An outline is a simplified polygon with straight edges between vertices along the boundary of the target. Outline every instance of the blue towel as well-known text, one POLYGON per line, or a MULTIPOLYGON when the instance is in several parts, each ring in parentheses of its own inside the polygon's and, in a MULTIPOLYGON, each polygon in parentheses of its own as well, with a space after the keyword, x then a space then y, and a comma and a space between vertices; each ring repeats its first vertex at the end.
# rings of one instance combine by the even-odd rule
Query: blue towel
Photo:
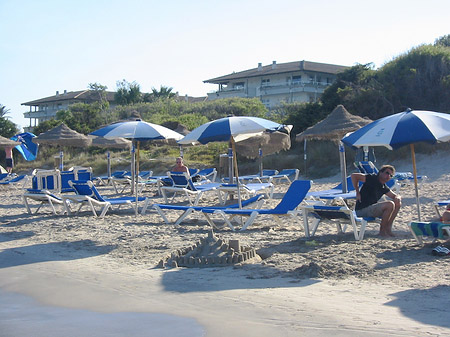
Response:
POLYGON ((440 222, 411 222, 411 227, 414 233, 419 236, 434 236, 432 237, 443 239, 444 237, 444 232, 441 228, 450 226, 450 224, 444 224, 440 222))

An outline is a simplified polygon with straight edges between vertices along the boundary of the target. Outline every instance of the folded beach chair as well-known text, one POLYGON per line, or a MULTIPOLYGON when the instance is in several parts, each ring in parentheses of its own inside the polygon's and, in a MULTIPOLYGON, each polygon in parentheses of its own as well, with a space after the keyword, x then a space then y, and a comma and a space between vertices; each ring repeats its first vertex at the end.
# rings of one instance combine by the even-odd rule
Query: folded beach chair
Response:
POLYGON ((39 190, 45 190, 49 191, 53 193, 59 193, 61 190, 61 178, 59 169, 49 170, 39 169, 35 169, 32 173, 32 189, 39 190))
POLYGON ((206 208, 201 211, 211 226, 216 226, 210 215, 213 214, 220 215, 227 225, 234 231, 234 228, 228 216, 233 216, 235 220, 237 216, 244 216, 248 217, 241 229, 241 231, 247 229, 254 221, 258 215, 272 215, 278 222, 280 217, 285 216, 291 216, 294 220, 298 214, 297 212, 293 212, 304 199, 311 186, 311 181, 307 180, 295 180, 290 186, 280 202, 274 208, 270 209, 210 209, 206 208))
POLYGON ((318 202, 314 204, 310 204, 304 203, 297 208, 301 211, 303 218, 303 224, 305 232, 305 236, 308 238, 314 236, 319 225, 324 220, 332 220, 336 225, 338 233, 344 233, 348 224, 351 224, 353 231, 355 240, 363 240, 367 225, 368 222, 379 222, 379 219, 370 217, 365 217, 363 218, 357 217, 355 211, 350 209, 343 201, 342 206, 328 205, 322 202, 318 202), (312 230, 310 233, 309 216, 313 217, 314 219, 312 226, 312 230), (344 221, 346 225, 342 226, 342 221, 344 221))
MULTIPOLYGON (((104 216, 108 210, 114 206, 129 205, 133 208, 132 204, 136 201, 136 198, 131 196, 114 198, 108 198, 101 196, 92 181, 71 181, 70 183, 77 195, 67 195, 61 196, 64 202, 64 206, 69 216, 71 213, 69 202, 74 203, 80 203, 80 206, 77 212, 78 213, 84 205, 88 205, 90 208, 94 216, 98 216, 95 207, 100 207, 101 209, 100 217, 104 216)), ((137 201, 144 201, 148 204, 148 199, 144 197, 139 197, 137 201)))
POLYGON ((416 240, 421 246, 423 243, 423 237, 425 236, 433 238, 433 242, 439 239, 445 239, 449 240, 450 236, 450 224, 444 224, 440 222, 409 222, 409 229, 416 240))
POLYGON ((61 193, 74 192, 74 190, 70 184, 68 183, 71 181, 77 180, 75 176, 75 175, 74 171, 60 171, 60 182, 61 186, 60 191, 61 193))
MULTIPOLYGON (((162 217, 166 224, 170 224, 171 223, 168 219, 164 210, 165 210, 171 213, 174 211, 181 211, 182 213, 174 222, 175 226, 179 224, 187 217, 194 212, 202 212, 203 209, 222 209, 239 208, 239 204, 235 203, 230 205, 213 207, 214 206, 187 206, 177 205, 157 204, 153 204, 152 208, 156 210, 161 217, 162 217)), ((248 199, 241 202, 241 207, 247 207, 256 203, 255 207, 257 208, 261 207, 264 200, 264 195, 260 194, 248 199)), ((142 210, 142 214, 145 214, 146 206, 142 210)))
POLYGON ((73 171, 75 176, 75 180, 93 180, 93 172, 91 167, 78 166, 74 166, 69 169, 69 171, 73 171))
POLYGON ((298 179, 299 175, 299 170, 297 169, 284 169, 279 172, 279 173, 272 176, 272 182, 275 183, 280 183, 284 181, 285 181, 289 184, 293 181, 298 179))
POLYGON ((168 193, 173 193, 173 196, 171 202, 175 201, 175 197, 179 194, 185 195, 189 201, 190 205, 197 206, 200 199, 205 192, 214 191, 216 194, 216 188, 222 184, 218 183, 203 183, 194 184, 191 178, 184 172, 167 172, 168 177, 172 180, 172 186, 161 186, 161 193, 164 199, 166 204, 169 204, 168 193))
POLYGON ((64 206, 64 202, 63 202, 62 198, 54 194, 47 190, 41 190, 29 189, 21 196, 28 213, 31 214, 33 213, 30 206, 29 199, 35 201, 40 203, 34 213, 36 214, 40 210, 43 205, 49 205, 55 215, 58 214, 56 210, 55 205, 59 205, 64 206))

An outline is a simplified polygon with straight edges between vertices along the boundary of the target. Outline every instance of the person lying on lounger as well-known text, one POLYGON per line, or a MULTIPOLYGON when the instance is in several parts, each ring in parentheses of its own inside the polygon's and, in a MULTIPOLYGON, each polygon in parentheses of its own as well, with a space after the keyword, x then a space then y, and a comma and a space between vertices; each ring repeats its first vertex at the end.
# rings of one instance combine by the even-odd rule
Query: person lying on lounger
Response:
POLYGON ((440 221, 443 223, 450 223, 450 204, 448 204, 446 210, 447 211, 444 211, 441 217, 440 221))

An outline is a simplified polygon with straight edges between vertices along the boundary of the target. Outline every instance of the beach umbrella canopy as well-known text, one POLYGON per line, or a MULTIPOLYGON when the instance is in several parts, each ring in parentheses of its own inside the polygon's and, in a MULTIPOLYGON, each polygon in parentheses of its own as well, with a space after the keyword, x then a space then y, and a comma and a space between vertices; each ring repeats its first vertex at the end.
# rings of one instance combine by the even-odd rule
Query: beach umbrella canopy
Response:
POLYGON ((415 110, 408 109, 408 110, 379 119, 350 134, 342 139, 345 144, 356 147, 369 146, 384 146, 391 150, 399 148, 406 145, 410 145, 412 158, 416 197, 419 221, 420 221, 420 203, 418 193, 416 164, 415 160, 414 143, 423 142, 434 144, 438 142, 448 142, 450 139, 450 114, 429 111, 415 110))
POLYGON ((131 141, 127 139, 123 138, 106 138, 98 136, 88 135, 92 142, 91 145, 96 147, 110 149, 126 149, 131 147, 131 141))
MULTIPOLYGON (((235 153, 235 143, 240 141, 262 133, 266 131, 276 131, 281 129, 285 126, 272 121, 257 117, 239 116, 230 116, 208 122, 198 127, 177 142, 182 145, 187 144, 205 144, 216 141, 227 141, 231 143, 233 153, 235 153)), ((234 160, 234 166, 236 177, 236 182, 238 186, 238 202, 241 203, 237 165, 236 156, 233 156, 234 160)), ((231 171, 230 169, 230 181, 232 181, 231 171)))
MULTIPOLYGON (((138 182, 139 166, 139 145, 141 141, 147 141, 165 139, 171 139, 180 140, 184 136, 176 132, 163 126, 146 122, 139 119, 136 120, 119 122, 101 128, 91 133, 90 135, 103 137, 106 138, 120 138, 120 137, 129 139, 133 141, 133 145, 137 143, 137 150, 135 162, 136 162, 136 170, 132 164, 132 168, 134 169, 132 183, 132 189, 134 189, 136 193, 136 213, 137 211, 137 185, 135 189, 133 184, 138 182)), ((134 153, 134 145, 132 150, 134 153)))
POLYGON ((76 131, 71 129, 63 123, 37 136, 32 139, 34 143, 40 144, 44 144, 64 146, 85 147, 89 146, 91 143, 91 139, 84 135, 76 131))
MULTIPOLYGON (((296 141, 298 142, 305 141, 305 162, 306 160, 306 141, 315 139, 318 140, 325 140, 338 141, 349 132, 354 131, 372 122, 370 119, 350 114, 343 105, 338 105, 327 117, 304 131, 296 135, 296 141)), ((347 187, 345 155, 345 148, 341 143, 339 148, 342 188, 345 194, 347 191, 347 187)))
POLYGON ((91 133, 91 135, 104 137, 105 138, 116 138, 120 137, 130 139, 134 141, 144 141, 160 139, 174 139, 178 140, 184 137, 182 135, 172 130, 160 125, 150 123, 140 120, 133 121, 126 121, 112 124, 99 129, 91 133))
POLYGON ((30 161, 35 160, 37 156, 38 150, 38 144, 35 143, 31 140, 36 136, 32 133, 28 132, 24 132, 11 137, 12 140, 20 142, 20 144, 15 147, 22 155, 25 160, 30 161))
POLYGON ((233 139, 236 142, 250 137, 268 130, 276 131, 283 126, 272 121, 257 117, 237 116, 231 116, 208 122, 196 128, 177 143, 182 144, 206 144, 215 141, 229 141, 233 139))
POLYGON ((253 159, 259 158, 259 166, 260 174, 262 177, 263 169, 263 156, 277 153, 281 151, 290 149, 291 145, 290 133, 292 125, 285 127, 283 131, 265 132, 260 135, 258 135, 235 143, 236 152, 245 157, 253 159))
POLYGON ((10 139, 6 138, 2 136, 0 136, 0 146, 3 147, 14 147, 21 144, 19 143, 21 142, 14 141, 10 139))
MULTIPOLYGON (((44 144, 60 146, 85 147, 88 147, 91 143, 91 139, 84 135, 76 131, 71 129, 63 123, 41 134, 36 137, 32 138, 32 141, 37 144, 44 144)), ((60 170, 63 170, 63 152, 64 151, 60 150, 60 170)))

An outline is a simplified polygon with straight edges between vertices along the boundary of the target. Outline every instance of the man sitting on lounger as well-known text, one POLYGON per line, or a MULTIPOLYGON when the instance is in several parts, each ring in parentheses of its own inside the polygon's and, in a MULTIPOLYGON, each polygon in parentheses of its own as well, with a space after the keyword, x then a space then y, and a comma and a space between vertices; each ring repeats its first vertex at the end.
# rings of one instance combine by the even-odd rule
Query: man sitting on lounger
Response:
POLYGON ((395 168, 390 165, 383 165, 377 174, 370 174, 354 173, 351 175, 352 183, 356 192, 356 208, 355 206, 356 215, 360 217, 380 217, 382 220, 380 226, 380 230, 379 235, 384 237, 391 236, 395 236, 392 232, 392 224, 401 206, 401 197, 390 190, 391 189, 385 185, 395 174, 395 168), (381 197, 385 194, 393 200, 379 201, 381 197), (359 186, 360 181, 364 183, 360 191, 359 186))

